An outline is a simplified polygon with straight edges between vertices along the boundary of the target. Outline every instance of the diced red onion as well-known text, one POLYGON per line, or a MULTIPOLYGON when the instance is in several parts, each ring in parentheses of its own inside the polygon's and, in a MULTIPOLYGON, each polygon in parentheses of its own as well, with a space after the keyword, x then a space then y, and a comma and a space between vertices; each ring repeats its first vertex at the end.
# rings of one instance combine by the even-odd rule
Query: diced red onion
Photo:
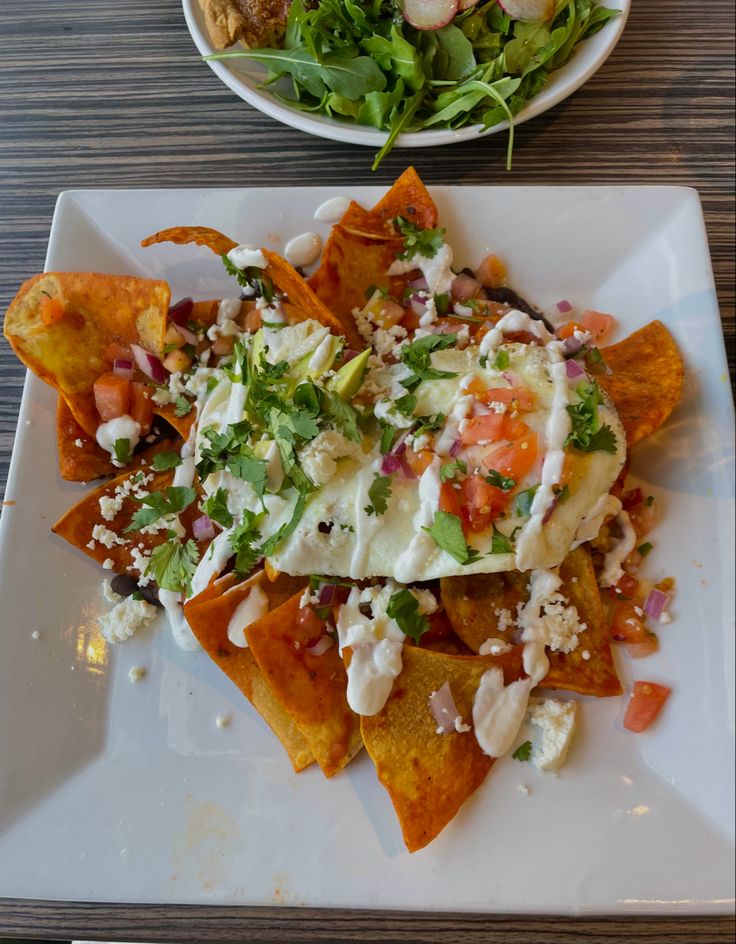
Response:
POLYGON ((421 299, 419 295, 412 295, 410 301, 410 306, 413 312, 416 316, 421 318, 426 312, 427 306, 426 301, 421 299))
POLYGON ((334 645, 334 641, 330 636, 325 634, 317 639, 315 643, 311 644, 304 649, 304 652, 312 656, 321 656, 334 645))
POLYGON ((195 346, 199 343, 199 337, 193 332, 181 324, 177 324, 176 329, 186 343, 195 346))
POLYGON ((451 287, 451 296, 454 302, 463 302, 478 296, 482 287, 479 281, 465 274, 459 274, 453 280, 451 287))
POLYGON ((659 620, 669 601, 669 595, 655 588, 648 595, 644 604, 644 610, 646 614, 654 619, 659 620))
POLYGON ((360 352, 351 349, 347 349, 343 351, 341 365, 343 365, 349 362, 356 357, 357 357, 360 352))
POLYGON ((502 378, 508 382, 511 387, 517 388, 525 386, 524 381, 516 371, 507 370, 502 372, 502 378))
POLYGON ((409 287, 417 291, 428 291, 428 284, 424 275, 412 280, 407 283, 409 287))
POLYGON ((115 359, 113 363, 113 372, 118 375, 132 380, 134 373, 134 365, 133 361, 125 359, 115 359))
POLYGON ((433 692, 430 697, 428 704, 433 717, 437 724, 439 730, 444 734, 449 733, 455 729, 455 720, 460 714, 456 706, 450 686, 449 681, 445 681, 438 691, 433 692))
POLYGON ((572 336, 564 340, 563 345, 563 350, 566 356, 570 356, 579 352, 583 346, 583 340, 574 336, 572 336))
POLYGON ((545 512, 542 521, 542 525, 545 525, 550 519, 556 508, 560 498, 561 492, 558 492, 554 497, 552 501, 545 512))
POLYGON ((196 541, 209 540, 214 539, 215 533, 213 523, 211 519, 206 515, 202 516, 194 520, 192 524, 192 529, 193 535, 196 541))
POLYGON ((557 310, 561 313, 567 313, 572 310, 572 306, 568 300, 562 299, 556 303, 557 310))
POLYGON ((621 496, 622 507, 624 511, 629 511, 643 502, 644 498, 642 490, 639 486, 629 490, 621 496))
POLYGON ((449 453, 452 458, 456 458, 462 449, 462 443, 461 439, 456 439, 452 445, 449 453))
POLYGON ((318 597, 318 606, 330 606, 334 601, 337 587, 333 584, 325 583, 320 586, 318 597))
POLYGON ((585 377, 585 370, 574 360, 570 359, 570 360, 565 361, 567 376, 568 380, 576 380, 585 377))
POLYGON ((399 458, 390 452, 382 457, 381 470, 382 474, 389 475, 398 472, 401 468, 401 463, 399 458))
POLYGON ((168 319, 178 326, 185 324, 189 319, 193 309, 193 302, 191 298, 184 298, 168 309, 168 319))
POLYGON ((131 349, 137 365, 140 370, 157 383, 163 383, 166 378, 166 372, 161 361, 157 357, 136 344, 131 344, 131 349))

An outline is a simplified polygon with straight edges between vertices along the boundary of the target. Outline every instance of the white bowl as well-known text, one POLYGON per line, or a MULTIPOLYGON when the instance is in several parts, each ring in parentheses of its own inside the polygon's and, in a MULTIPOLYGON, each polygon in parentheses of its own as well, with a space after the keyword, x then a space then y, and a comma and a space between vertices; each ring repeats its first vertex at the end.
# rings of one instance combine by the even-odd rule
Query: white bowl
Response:
MULTIPOLYGON (((346 121, 342 121, 292 108, 278 100, 270 91, 259 87, 265 76, 265 70, 257 64, 243 59, 241 65, 234 64, 237 60, 209 61, 209 65, 222 82, 249 104, 282 123, 307 133, 332 140, 379 148, 385 143, 388 133, 346 121)), ((581 43, 568 63, 552 75, 547 85, 516 117, 515 124, 520 124, 550 109, 581 87, 602 65, 614 49, 624 29, 632 0, 603 0, 606 6, 621 10, 621 16, 607 23, 598 33, 581 43)), ((485 130, 480 124, 455 129, 426 130, 398 135, 394 147, 429 147, 458 142, 506 130, 509 123, 505 120, 485 130)), ((183 0, 183 7, 188 29, 200 53, 205 56, 216 52, 210 41, 198 0, 183 0)))

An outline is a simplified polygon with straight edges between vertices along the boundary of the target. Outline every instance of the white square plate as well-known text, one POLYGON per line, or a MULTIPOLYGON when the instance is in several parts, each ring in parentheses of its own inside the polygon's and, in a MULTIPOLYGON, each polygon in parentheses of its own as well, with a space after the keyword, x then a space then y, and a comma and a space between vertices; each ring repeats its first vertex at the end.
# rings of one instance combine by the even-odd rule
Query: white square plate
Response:
MULTIPOLYGON (((278 742, 226 677, 203 655, 179 651, 164 627, 150 629, 112 650, 96 632, 102 574, 94 564, 49 533, 49 525, 85 491, 58 478, 54 441, 54 395, 41 382, 29 376, 22 405, 0 536, 0 890, 8 896, 100 901, 230 903, 524 912, 722 912, 733 907, 733 413, 721 330, 699 201, 694 191, 670 188, 449 188, 433 189, 459 263, 473 265, 491 248, 505 258, 516 290, 543 307, 561 298, 617 314, 620 337, 656 317, 672 330, 688 363, 684 400, 664 429, 636 450, 633 472, 663 507, 648 573, 678 578, 672 625, 661 627, 661 652, 640 663, 619 659, 624 683, 641 678, 670 684, 674 691, 655 727, 638 737, 622 730, 624 699, 584 700, 581 725, 568 763, 558 777, 545 776, 507 757, 434 843, 412 856, 406 853, 391 805, 365 755, 328 783, 314 767, 295 777, 278 742), (132 684, 127 673, 136 664, 148 669, 145 680, 132 684), (233 717, 229 728, 215 726, 219 713, 233 717)), ((333 188, 250 190, 84 191, 61 194, 53 223, 46 267, 166 277, 175 297, 216 297, 228 290, 220 262, 202 248, 165 246, 140 250, 139 239, 168 225, 211 225, 239 240, 280 247, 288 236, 318 227, 311 215, 333 188)), ((370 205, 380 194, 379 188, 347 188, 345 194, 370 205)))

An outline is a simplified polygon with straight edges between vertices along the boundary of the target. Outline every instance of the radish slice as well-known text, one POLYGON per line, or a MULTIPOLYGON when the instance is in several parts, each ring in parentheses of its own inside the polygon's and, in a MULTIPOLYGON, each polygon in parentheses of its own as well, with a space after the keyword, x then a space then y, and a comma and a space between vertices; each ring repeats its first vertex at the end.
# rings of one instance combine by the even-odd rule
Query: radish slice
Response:
POLYGON ((555 0, 498 0, 500 6, 512 19, 528 22, 545 22, 552 19, 555 9, 555 0))
POLYGON ((403 0, 403 16, 411 25, 420 30, 436 30, 450 23, 459 10, 459 0, 403 0))

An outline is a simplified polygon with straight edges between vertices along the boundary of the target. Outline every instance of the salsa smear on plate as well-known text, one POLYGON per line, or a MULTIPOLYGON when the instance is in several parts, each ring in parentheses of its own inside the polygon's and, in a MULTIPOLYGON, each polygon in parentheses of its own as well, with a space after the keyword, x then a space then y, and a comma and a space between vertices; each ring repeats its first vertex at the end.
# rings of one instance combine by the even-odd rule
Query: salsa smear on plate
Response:
MULTIPOLYGON (((230 298, 172 303, 164 281, 85 273, 44 273, 27 280, 6 312, 5 334, 23 362, 59 391, 57 434, 62 477, 76 482, 106 477, 52 528, 115 577, 106 586, 112 609, 101 618, 101 631, 110 644, 126 640, 164 609, 179 646, 204 651, 237 685, 281 740, 296 771, 316 762, 329 778, 365 748, 391 797, 410 852, 432 841, 505 753, 549 772, 561 768, 573 737, 579 702, 539 694, 550 689, 601 697, 622 695, 611 644, 640 659, 659 647, 650 623, 668 623, 673 580, 654 586, 637 575, 657 511, 653 497, 625 484, 631 448, 664 423, 680 398, 683 364, 667 328, 655 321, 614 345, 604 346, 616 320, 605 312, 575 310, 563 299, 545 317, 506 285, 505 263, 491 254, 474 270, 459 271, 430 195, 410 167, 371 211, 350 202, 329 234, 318 268, 308 279, 269 249, 243 245, 208 227, 178 227, 147 237, 144 247, 163 242, 203 244, 219 255, 234 281, 230 298)), ((638 680, 623 725, 636 733, 651 725, 670 691, 653 680, 638 680)))

